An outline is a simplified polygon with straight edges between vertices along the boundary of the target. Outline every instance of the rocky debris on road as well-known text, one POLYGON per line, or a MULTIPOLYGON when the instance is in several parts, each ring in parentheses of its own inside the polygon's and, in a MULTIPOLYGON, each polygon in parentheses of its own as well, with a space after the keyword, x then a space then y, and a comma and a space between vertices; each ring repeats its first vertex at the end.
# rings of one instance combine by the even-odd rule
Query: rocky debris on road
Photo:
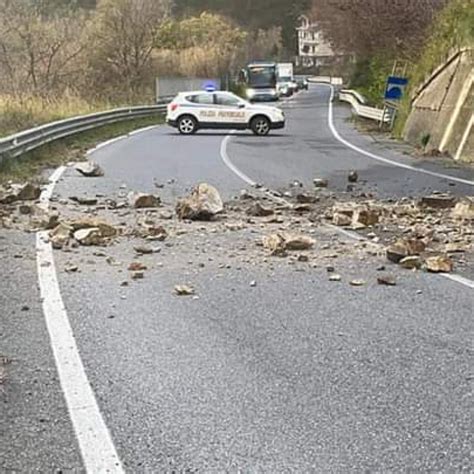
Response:
POLYGON ((18 201, 34 201, 40 198, 41 193, 41 189, 39 186, 32 183, 25 183, 23 184, 10 184, 8 188, 0 188, 0 204, 11 204, 18 201))
POLYGON ((425 262, 425 266, 427 271, 431 273, 451 273, 454 268, 454 264, 452 260, 447 256, 443 255, 428 257, 425 262))
POLYGON ((248 208, 246 212, 248 216, 257 217, 266 217, 270 216, 274 214, 274 210, 265 207, 259 202, 255 202, 253 205, 248 208))
POLYGON ((92 161, 86 161, 84 162, 80 162, 75 164, 74 169, 82 175, 86 177, 104 177, 104 172, 100 166, 96 163, 92 161))
POLYGON ((129 204, 132 208, 138 209, 155 208, 159 207, 161 203, 161 199, 157 196, 152 194, 131 192, 128 196, 128 200, 129 204))
POLYGON ((177 296, 190 296, 195 295, 195 289, 192 287, 188 285, 177 285, 174 287, 174 291, 177 296))
POLYGON ((219 193, 216 188, 206 183, 203 183, 194 188, 190 196, 179 200, 176 206, 176 213, 179 219, 186 220, 200 220, 207 221, 211 220, 217 215, 224 211, 224 207, 223 202, 219 193))

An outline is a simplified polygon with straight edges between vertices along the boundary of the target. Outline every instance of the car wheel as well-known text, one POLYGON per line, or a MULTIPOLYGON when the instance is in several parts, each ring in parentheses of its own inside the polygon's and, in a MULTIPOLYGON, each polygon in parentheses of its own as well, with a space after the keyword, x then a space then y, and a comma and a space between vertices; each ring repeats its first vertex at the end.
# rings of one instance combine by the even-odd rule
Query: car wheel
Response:
POLYGON ((268 118, 264 116, 257 116, 252 120, 251 124, 251 128, 254 134, 260 136, 265 136, 269 133, 271 128, 271 124, 268 118))
POLYGON ((181 134, 185 135, 189 135, 193 134, 197 131, 198 127, 198 125, 197 121, 194 117, 187 115, 179 118, 178 123, 178 129, 181 134))

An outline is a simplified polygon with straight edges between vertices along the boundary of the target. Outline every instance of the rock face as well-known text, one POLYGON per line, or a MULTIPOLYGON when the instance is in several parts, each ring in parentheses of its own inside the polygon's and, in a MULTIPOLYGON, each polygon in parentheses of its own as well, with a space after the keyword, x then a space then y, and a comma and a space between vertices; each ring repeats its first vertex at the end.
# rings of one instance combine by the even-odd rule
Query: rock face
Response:
POLYGON ((433 273, 451 273, 454 268, 454 264, 452 260, 447 256, 443 255, 441 256, 436 256, 427 258, 425 264, 427 271, 433 273))
POLYGON ((104 172, 99 165, 91 161, 87 161, 85 162, 81 162, 76 164, 75 166, 75 170, 79 172, 81 174, 86 177, 100 177, 104 176, 104 172))
POLYGON ((151 208, 156 208, 160 206, 161 202, 159 197, 151 194, 141 193, 136 193, 132 192, 128 195, 128 199, 130 206, 136 209, 151 208))
POLYGON ((210 220, 218 214, 222 212, 224 208, 222 200, 217 189, 207 183, 203 183, 194 188, 190 196, 179 200, 176 206, 176 213, 180 219, 191 220, 201 220, 205 221, 210 220))

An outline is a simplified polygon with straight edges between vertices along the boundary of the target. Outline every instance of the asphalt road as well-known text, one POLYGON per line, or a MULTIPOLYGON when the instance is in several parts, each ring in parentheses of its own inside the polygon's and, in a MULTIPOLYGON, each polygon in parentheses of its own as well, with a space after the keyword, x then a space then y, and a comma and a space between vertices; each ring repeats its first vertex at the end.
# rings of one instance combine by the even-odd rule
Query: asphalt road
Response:
MULTIPOLYGON (((474 290, 439 276, 394 271, 400 284, 392 289, 375 284, 377 259, 352 256, 332 262, 346 283, 355 277, 370 283, 361 288, 329 282, 325 266, 311 267, 280 260, 267 265, 252 257, 255 235, 244 231, 227 235, 185 234, 162 246, 159 254, 142 258, 149 268, 145 280, 120 286, 127 277, 126 266, 133 257, 133 239, 111 247, 105 253, 125 265, 106 265, 93 248, 55 254, 60 288, 85 369, 114 444, 127 472, 220 472, 271 473, 354 472, 472 472, 474 465, 472 426, 474 290), (194 285, 198 298, 177 298, 171 289, 182 282, 194 285), (72 274, 63 272, 68 263, 78 264, 80 272, 72 274)), ((358 169, 364 188, 382 197, 418 195, 434 190, 447 190, 459 194, 473 194, 471 186, 393 166, 360 155, 336 141, 327 124, 329 89, 316 85, 287 104, 288 128, 263 140, 239 132, 227 145, 227 155, 246 176, 273 189, 284 189, 296 178, 309 186, 314 177, 328 177, 334 189, 345 191, 347 170, 358 169)), ((30 295, 34 325, 29 332, 17 313, 23 299, 2 301, 12 329, 27 344, 11 343, 5 347, 18 363, 10 368, 15 385, 7 385, 3 407, 10 410, 2 423, 0 470, 24 472, 79 469, 79 452, 54 373, 54 363, 40 319, 38 294, 26 288, 35 288, 34 269, 26 266, 9 277, 9 290, 30 295), (30 432, 28 422, 35 405, 25 396, 31 377, 24 369, 37 366, 47 372, 38 376, 41 393, 34 392, 33 401, 48 412, 45 432, 30 432)), ((167 127, 158 127, 97 150, 91 157, 105 168, 106 178, 85 180, 68 171, 56 188, 57 198, 96 193, 118 197, 130 189, 157 192, 170 204, 199 181, 215 184, 227 200, 247 185, 222 160, 223 133, 205 133, 183 138, 167 127), (157 190, 155 182, 166 186, 157 190)), ((353 143, 393 161, 474 180, 474 172, 427 161, 415 161, 396 150, 355 132, 347 120, 347 108, 335 107, 335 123, 341 134, 353 143)), ((353 246, 351 239, 318 229, 317 241, 353 246)))

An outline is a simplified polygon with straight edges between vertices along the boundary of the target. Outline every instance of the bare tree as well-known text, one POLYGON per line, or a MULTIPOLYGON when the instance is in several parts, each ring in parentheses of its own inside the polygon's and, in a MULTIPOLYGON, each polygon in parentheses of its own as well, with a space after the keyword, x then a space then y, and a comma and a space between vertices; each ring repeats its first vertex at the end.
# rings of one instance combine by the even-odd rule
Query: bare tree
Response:
POLYGON ((79 12, 75 16, 55 15, 44 18, 24 0, 20 0, 14 4, 7 0, 0 0, 0 67, 1 89, 5 92, 18 95, 27 94, 46 96, 74 86, 74 79, 80 70, 80 58, 85 49, 85 45, 81 40, 81 32, 86 19, 79 12))
POLYGON ((89 31, 90 56, 89 71, 97 90, 117 88, 131 94, 136 94, 145 81, 151 80, 151 56, 156 43, 160 27, 169 14, 171 5, 169 0, 103 0, 99 3, 97 13, 89 31))
POLYGON ((313 0, 312 15, 320 24, 326 34, 337 49, 347 52, 353 52, 362 56, 372 55, 379 52, 386 54, 398 53, 409 57, 416 56, 422 47, 426 29, 431 23, 435 14, 446 4, 446 0, 313 0))

